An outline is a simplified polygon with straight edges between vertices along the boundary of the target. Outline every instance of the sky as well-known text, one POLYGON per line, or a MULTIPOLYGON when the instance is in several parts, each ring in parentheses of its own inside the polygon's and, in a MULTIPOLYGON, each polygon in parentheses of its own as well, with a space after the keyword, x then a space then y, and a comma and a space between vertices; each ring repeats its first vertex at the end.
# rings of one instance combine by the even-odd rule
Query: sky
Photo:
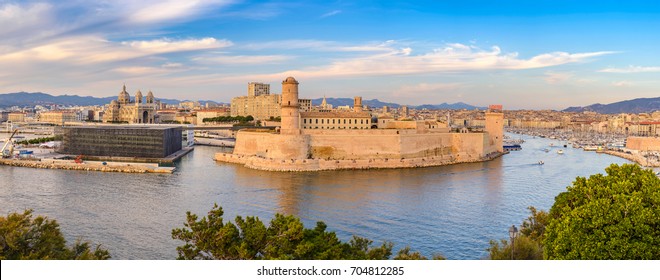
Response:
POLYGON ((293 75, 300 83, 300 98, 341 97, 371 99, 413 105, 463 102, 474 105, 502 104, 507 109, 557 109, 660 95, 660 5, 649 1, 405 1, 334 1, 132 0, 10 1, 0 0, 0 93, 25 91, 103 97, 118 95, 124 83, 130 93, 152 90, 156 98, 167 98, 229 102, 232 97, 246 95, 248 82, 270 83, 272 93, 279 93, 283 79, 293 75))

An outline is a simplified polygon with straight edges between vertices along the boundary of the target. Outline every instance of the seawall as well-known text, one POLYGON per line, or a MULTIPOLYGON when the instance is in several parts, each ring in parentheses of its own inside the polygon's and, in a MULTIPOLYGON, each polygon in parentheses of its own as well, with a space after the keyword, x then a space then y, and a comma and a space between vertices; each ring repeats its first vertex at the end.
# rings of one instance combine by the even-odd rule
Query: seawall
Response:
POLYGON ((96 162, 86 161, 82 163, 76 163, 70 160, 60 160, 52 159, 32 160, 0 159, 0 165, 6 165, 10 166, 49 169, 57 169, 72 170, 91 171, 112 172, 135 173, 171 173, 176 169, 173 167, 158 167, 158 164, 140 163, 131 163, 107 162, 105 166, 100 162, 96 162))
POLYGON ((216 153, 214 159, 219 162, 233 163, 240 164, 253 169, 269 171, 302 172, 332 170, 378 169, 393 168, 409 168, 439 166, 462 163, 479 162, 491 160, 504 154, 502 153, 493 153, 485 157, 473 157, 466 155, 428 157, 401 159, 386 159, 388 158, 345 160, 305 159, 276 159, 253 156, 237 155, 225 153, 216 153))

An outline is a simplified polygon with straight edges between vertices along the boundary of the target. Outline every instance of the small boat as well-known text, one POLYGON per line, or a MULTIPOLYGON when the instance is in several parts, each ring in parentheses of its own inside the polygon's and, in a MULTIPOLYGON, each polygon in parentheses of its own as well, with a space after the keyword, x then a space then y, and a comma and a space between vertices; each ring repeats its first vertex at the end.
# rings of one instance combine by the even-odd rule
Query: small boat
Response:
POLYGON ((564 154, 564 151, 560 149, 560 150, 557 151, 558 154, 564 154))
POLYGON ((547 152, 545 153, 549 152, 549 149, 545 148, 547 149, 544 149, 544 152, 547 152))
POLYGON ((542 160, 538 162, 539 165, 543 165, 544 163, 542 160))

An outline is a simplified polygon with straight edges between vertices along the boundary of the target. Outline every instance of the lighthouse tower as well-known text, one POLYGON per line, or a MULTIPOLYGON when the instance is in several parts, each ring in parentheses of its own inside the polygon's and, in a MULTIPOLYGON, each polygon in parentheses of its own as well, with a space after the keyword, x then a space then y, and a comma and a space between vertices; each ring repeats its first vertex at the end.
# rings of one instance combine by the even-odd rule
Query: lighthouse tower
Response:
POLYGON ((287 77, 282 83, 282 92, 281 115, 281 134, 288 135, 297 135, 301 133, 299 115, 298 92, 298 86, 299 84, 294 77, 287 77))

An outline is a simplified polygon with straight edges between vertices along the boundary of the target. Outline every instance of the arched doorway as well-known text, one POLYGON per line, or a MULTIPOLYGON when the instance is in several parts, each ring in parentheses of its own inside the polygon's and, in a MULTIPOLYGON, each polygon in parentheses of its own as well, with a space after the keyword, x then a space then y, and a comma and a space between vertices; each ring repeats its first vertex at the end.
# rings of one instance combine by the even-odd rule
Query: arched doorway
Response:
POLYGON ((142 122, 145 123, 151 123, 148 121, 148 117, 149 115, 147 111, 144 111, 142 115, 142 122))

